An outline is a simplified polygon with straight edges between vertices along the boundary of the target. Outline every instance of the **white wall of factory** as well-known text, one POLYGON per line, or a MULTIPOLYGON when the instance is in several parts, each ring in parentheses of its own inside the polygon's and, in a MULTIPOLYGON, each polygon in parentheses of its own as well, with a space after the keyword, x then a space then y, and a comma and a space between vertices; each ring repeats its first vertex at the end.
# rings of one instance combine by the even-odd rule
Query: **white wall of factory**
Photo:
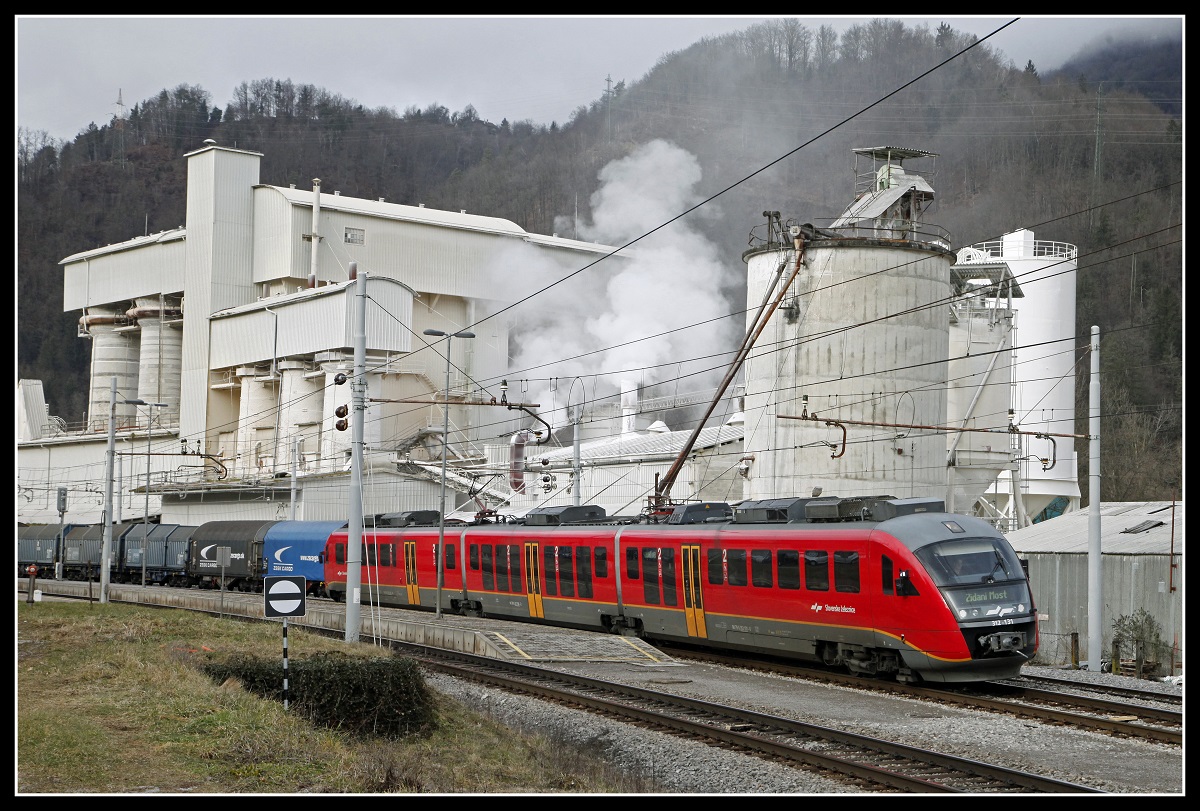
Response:
MULTIPOLYGON (((105 447, 111 408, 122 480, 114 499, 142 516, 146 458, 153 470, 149 513, 182 524, 225 518, 275 518, 290 499, 292 455, 301 441, 298 519, 344 518, 351 431, 335 431, 333 408, 352 397, 350 387, 333 384, 336 373, 352 373, 354 285, 347 283, 351 261, 368 280, 364 513, 428 508, 436 500, 437 482, 402 476, 396 466, 408 459, 440 459, 442 406, 370 402, 370 398, 437 400, 445 392, 445 341, 422 335, 426 327, 455 332, 508 305, 506 292, 489 283, 488 264, 515 245, 566 273, 613 250, 605 246, 527 233, 507 220, 354 198, 324 192, 259 184, 260 153, 208 144, 188 154, 187 226, 75 254, 64 259, 64 311, 82 311, 79 336, 92 342, 91 382, 85 426, 60 430, 76 420, 49 417, 43 404, 31 406, 18 440, 19 521, 54 524, 57 487, 69 486, 69 519, 82 524, 102 520, 105 447), (152 414, 154 423, 148 452, 144 427, 152 414), (116 405, 109 402, 112 377, 118 378, 116 405), (125 405, 131 398, 163 407, 125 405)), ((450 400, 479 394, 479 383, 494 385, 507 369, 509 321, 499 316, 472 327, 476 338, 451 342, 450 400)), ((485 414, 450 404, 450 459, 484 458, 477 419, 491 436, 520 426, 521 413, 485 414)), ((21 381, 22 396, 41 392, 35 381, 21 381)))

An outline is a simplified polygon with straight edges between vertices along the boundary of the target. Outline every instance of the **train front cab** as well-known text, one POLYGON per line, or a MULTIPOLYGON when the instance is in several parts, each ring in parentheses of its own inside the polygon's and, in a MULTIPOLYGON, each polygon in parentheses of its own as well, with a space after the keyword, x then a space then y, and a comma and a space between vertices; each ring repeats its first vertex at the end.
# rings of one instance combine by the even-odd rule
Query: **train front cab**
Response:
POLYGON ((883 590, 876 607, 878 646, 897 649, 908 670, 931 682, 958 682, 1019 676, 1021 666, 1032 658, 1038 646, 1037 616, 1026 575, 1013 549, 993 526, 975 518, 958 514, 930 513, 897 517, 875 527, 872 547, 883 590))

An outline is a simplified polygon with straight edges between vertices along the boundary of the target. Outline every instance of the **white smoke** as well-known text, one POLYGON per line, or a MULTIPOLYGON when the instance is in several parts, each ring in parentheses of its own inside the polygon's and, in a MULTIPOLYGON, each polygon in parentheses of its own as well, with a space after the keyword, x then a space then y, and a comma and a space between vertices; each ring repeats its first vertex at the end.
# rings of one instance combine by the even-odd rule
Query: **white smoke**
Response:
MULTIPOLYGON (((731 310, 720 294, 723 278, 736 270, 722 265, 715 246, 696 227, 705 217, 716 216, 709 205, 670 223, 702 200, 695 188, 701 179, 700 164, 690 153, 666 141, 655 140, 600 170, 601 187, 592 195, 592 221, 576 223, 562 216, 555 225, 559 233, 578 233, 578 239, 616 248, 637 242, 577 273, 604 254, 581 254, 573 266, 556 266, 544 254, 534 258, 528 250, 504 257, 496 277, 511 301, 533 296, 505 313, 512 325, 510 376, 527 381, 529 402, 540 402, 546 420, 556 428, 568 422, 566 389, 576 377, 584 377, 589 399, 611 395, 616 403, 622 378, 644 385, 663 382, 661 394, 709 391, 723 378, 730 351, 745 324, 740 317, 719 319, 731 310)), ((583 398, 577 385, 570 402, 573 407, 583 398)))

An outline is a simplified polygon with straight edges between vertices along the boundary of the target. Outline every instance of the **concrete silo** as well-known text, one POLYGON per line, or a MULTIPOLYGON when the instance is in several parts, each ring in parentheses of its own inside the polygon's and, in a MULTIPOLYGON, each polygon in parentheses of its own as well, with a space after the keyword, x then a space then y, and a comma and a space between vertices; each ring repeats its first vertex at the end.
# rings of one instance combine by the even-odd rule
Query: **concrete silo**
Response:
POLYGON ((770 313, 746 360, 745 451, 751 462, 743 495, 750 500, 809 495, 819 486, 825 495, 891 494, 896 497, 947 497, 945 425, 950 271, 954 258, 946 232, 921 220, 935 195, 924 174, 904 167, 904 161, 936 158, 931 152, 893 147, 855 148, 855 201, 827 227, 782 223, 773 211, 766 243, 743 253, 748 269, 748 332, 770 313), (929 425, 931 430, 890 427, 886 424, 929 425), (760 300, 767 308, 762 317, 753 309, 760 300))
POLYGON ((1013 448, 1014 464, 1000 475, 991 490, 983 496, 983 507, 1004 519, 1007 528, 1025 527, 1050 504, 1061 497, 1066 512, 1078 508, 1080 496, 1074 439, 1061 435, 1075 432, 1075 319, 1077 247, 1066 243, 1036 240, 1032 231, 1022 229, 1004 235, 1001 239, 973 245, 959 252, 958 268, 965 274, 989 266, 1004 266, 1025 294, 1011 303, 1015 313, 1013 349, 1012 420, 1022 433, 1039 432, 1056 435, 1054 441, 1021 435, 1013 448))
POLYGON ((953 298, 949 313, 950 355, 946 388, 948 425, 952 429, 947 435, 947 506, 951 511, 974 513, 993 521, 998 515, 982 498, 987 490, 994 487, 997 478, 1008 473, 1016 456, 1019 437, 1009 432, 1012 379, 1012 351, 1014 335, 1014 305, 1025 293, 1004 262, 963 262, 964 257, 971 256, 971 249, 963 249, 952 271, 953 298))

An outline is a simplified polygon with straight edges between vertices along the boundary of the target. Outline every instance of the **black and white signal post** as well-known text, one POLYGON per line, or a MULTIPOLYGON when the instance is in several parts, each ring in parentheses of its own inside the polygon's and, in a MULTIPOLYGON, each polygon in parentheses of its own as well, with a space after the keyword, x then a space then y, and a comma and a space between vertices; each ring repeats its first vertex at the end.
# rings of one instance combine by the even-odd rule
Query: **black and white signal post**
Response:
POLYGON ((306 579, 302 576, 276 576, 264 578, 264 592, 265 598, 264 615, 268 618, 283 617, 283 700, 285 711, 288 707, 288 658, 287 617, 299 617, 305 614, 306 579))

